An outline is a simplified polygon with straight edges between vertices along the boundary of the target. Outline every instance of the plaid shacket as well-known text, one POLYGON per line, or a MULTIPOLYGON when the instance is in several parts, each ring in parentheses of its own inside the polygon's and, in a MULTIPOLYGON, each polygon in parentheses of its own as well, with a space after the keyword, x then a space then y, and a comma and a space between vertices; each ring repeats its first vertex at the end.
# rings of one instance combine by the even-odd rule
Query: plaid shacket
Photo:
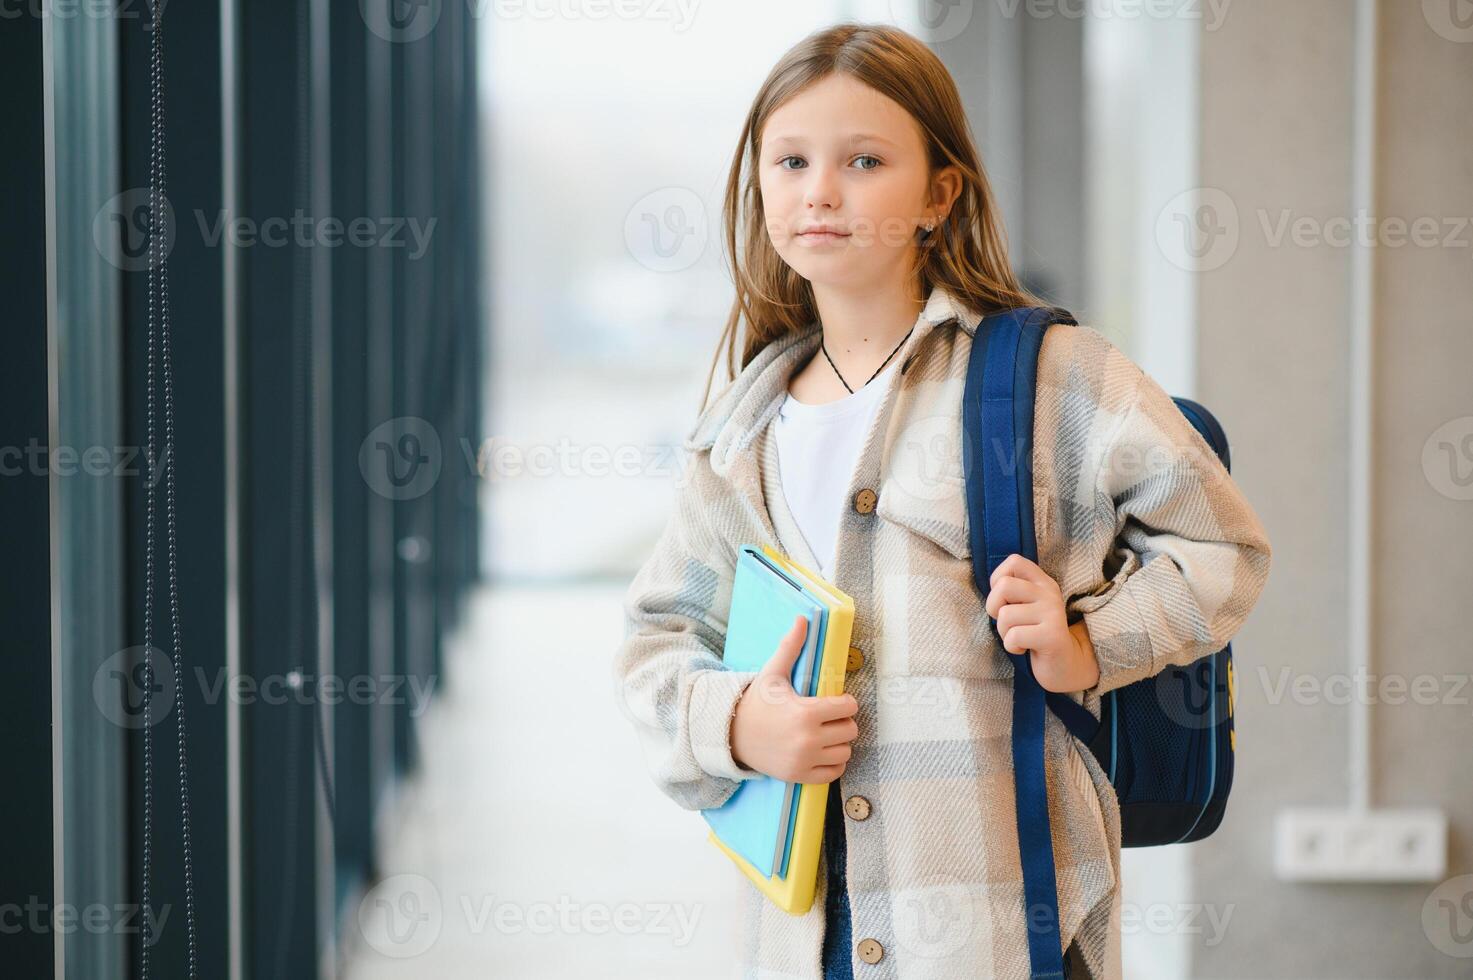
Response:
MULTIPOLYGON (((858 736, 840 784, 843 799, 862 795, 870 805, 866 819, 844 818, 856 980, 1020 980, 1030 974, 1011 756, 1012 670, 973 582, 961 460, 961 403, 976 314, 936 287, 905 344, 851 474, 834 474, 836 500, 843 500, 833 581, 857 603, 852 639, 863 660, 844 682, 858 702, 858 736), (873 510, 853 505, 862 488, 878 494, 873 510)), ((1162 388, 1099 332, 1086 326, 1053 325, 1039 354, 1033 458, 1035 525, 1039 564, 1060 586, 1070 622, 1085 619, 1101 670, 1098 686, 1074 696, 1098 717, 1102 693, 1220 650, 1243 623, 1267 582, 1271 553, 1264 527, 1224 467, 1162 388)), ((821 328, 815 324, 767 345, 701 414, 689 435, 673 515, 624 595, 625 635, 612 664, 619 705, 640 734, 655 784, 683 809, 718 806, 756 772, 735 765, 727 739, 735 701, 754 673, 728 670, 721 661, 738 545, 770 544, 811 568, 819 567, 783 499, 771 424, 792 376, 818 349, 821 328)), ((1120 818, 1115 792, 1094 756, 1048 712, 1045 755, 1063 947, 1075 959, 1074 980, 1120 979, 1120 818)), ((744 978, 820 980, 827 882, 821 862, 815 904, 803 917, 783 913, 733 870, 747 892, 741 959, 744 978)))

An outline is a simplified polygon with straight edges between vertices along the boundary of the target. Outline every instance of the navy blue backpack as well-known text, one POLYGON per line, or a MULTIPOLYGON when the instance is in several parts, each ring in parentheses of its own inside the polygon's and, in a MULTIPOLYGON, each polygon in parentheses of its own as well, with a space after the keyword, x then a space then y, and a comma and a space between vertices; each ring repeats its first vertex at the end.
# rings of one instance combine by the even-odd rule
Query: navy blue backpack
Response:
MULTIPOLYGON (((1098 760, 1114 787, 1120 805, 1122 846, 1148 846, 1194 841, 1211 834, 1221 822, 1232 780, 1234 743, 1231 644, 1185 667, 1174 667, 1102 695, 1100 720, 1066 694, 1044 691, 1033 675, 1028 654, 1006 653, 1015 668, 1012 737, 1018 832, 1025 883, 1031 975, 1036 980, 1068 978, 1068 968, 1061 954, 1052 840, 1049 825, 1043 760, 1045 709, 1052 711, 1098 760)), ((992 572, 1013 552, 1037 562, 1032 490, 1033 416, 1038 357, 1045 331, 1052 323, 1078 324, 1067 312, 1056 308, 1021 308, 985 316, 974 334, 963 400, 963 461, 975 584, 985 601, 992 572), (1000 459, 988 446, 1017 447, 1017 459, 1000 459)), ((1210 411, 1180 396, 1174 401, 1228 467, 1230 454, 1224 432, 1210 411)))

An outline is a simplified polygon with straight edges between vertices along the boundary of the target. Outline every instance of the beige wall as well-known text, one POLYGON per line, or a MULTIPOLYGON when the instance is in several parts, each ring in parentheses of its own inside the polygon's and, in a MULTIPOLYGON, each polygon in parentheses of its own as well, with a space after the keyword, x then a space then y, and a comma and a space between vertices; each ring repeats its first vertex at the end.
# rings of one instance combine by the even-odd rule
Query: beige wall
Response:
MULTIPOLYGON (((1350 248, 1269 240, 1283 210, 1321 222, 1351 214, 1354 5, 1346 0, 1237 0, 1219 29, 1201 35, 1201 185, 1225 191, 1238 209, 1239 244, 1228 262, 1198 276, 1200 399, 1221 415, 1234 447, 1234 473, 1268 528, 1275 555, 1268 589, 1234 646, 1239 682, 1237 777, 1225 824, 1213 837, 1191 848, 1197 901, 1232 913, 1223 943, 1193 948, 1194 977, 1465 977, 1473 975, 1473 958, 1454 958, 1436 949, 1423 924, 1423 906, 1436 884, 1288 884, 1274 879, 1273 816, 1286 805, 1340 806, 1348 800, 1348 707, 1274 695, 1282 668, 1320 683, 1347 672, 1347 480, 1350 248)), ((1473 231, 1463 227, 1457 245, 1374 249, 1372 626, 1371 674, 1463 676, 1473 670, 1473 501, 1453 499, 1423 462, 1423 447, 1440 425, 1473 414, 1473 231)), ((1381 218, 1473 217, 1473 43, 1439 35, 1418 0, 1381 0, 1375 197, 1381 218)), ((1442 704, 1375 705, 1371 710, 1372 804, 1377 807, 1441 806, 1450 820, 1448 878, 1473 871, 1473 689, 1441 681, 1442 704)))

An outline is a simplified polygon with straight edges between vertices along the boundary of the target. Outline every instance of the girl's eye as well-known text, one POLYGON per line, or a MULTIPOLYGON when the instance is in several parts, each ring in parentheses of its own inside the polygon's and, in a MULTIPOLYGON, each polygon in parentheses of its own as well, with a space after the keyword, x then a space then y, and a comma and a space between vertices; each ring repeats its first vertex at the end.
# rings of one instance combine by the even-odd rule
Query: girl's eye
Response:
MULTIPOLYGON (((868 154, 864 154, 855 158, 855 162, 866 160, 872 161, 873 165, 869 166, 859 166, 860 171, 871 171, 877 169, 881 162, 879 158, 868 154)), ((798 168, 785 166, 788 161, 797 161, 800 163, 804 163, 801 157, 791 155, 780 158, 776 162, 780 169, 786 169, 790 170, 798 168)))

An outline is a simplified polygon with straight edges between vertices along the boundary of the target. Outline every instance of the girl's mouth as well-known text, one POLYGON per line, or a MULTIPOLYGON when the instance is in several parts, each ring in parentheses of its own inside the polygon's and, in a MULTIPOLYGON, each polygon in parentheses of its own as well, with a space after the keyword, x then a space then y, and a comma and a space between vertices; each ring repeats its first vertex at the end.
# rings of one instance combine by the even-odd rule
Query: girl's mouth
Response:
POLYGON ((838 242, 848 238, 849 234, 832 231, 812 231, 800 233, 797 237, 802 242, 813 244, 838 242))

